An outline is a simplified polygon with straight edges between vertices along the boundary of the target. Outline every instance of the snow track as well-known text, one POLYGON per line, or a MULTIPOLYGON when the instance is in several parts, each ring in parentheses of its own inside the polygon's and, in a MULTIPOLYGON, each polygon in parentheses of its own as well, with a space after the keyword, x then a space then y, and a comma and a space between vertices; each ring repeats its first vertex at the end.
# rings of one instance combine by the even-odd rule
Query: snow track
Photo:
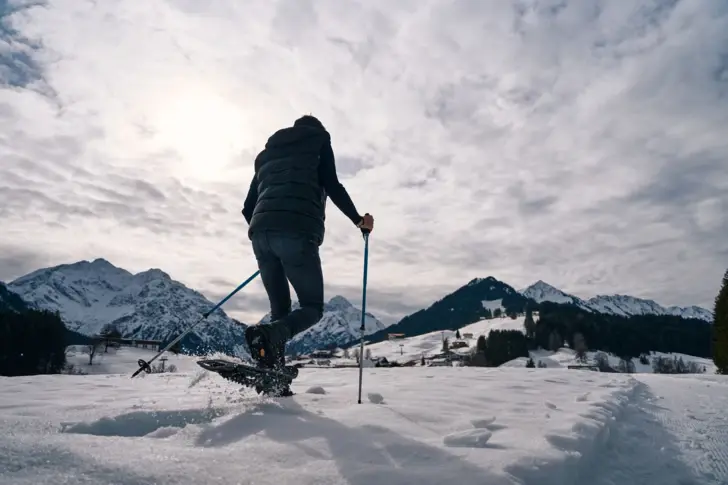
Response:
POLYGON ((715 377, 651 376, 640 376, 634 401, 629 405, 620 423, 616 426, 603 455, 596 464, 596 476, 583 476, 583 482, 595 485, 639 484, 682 485, 728 485, 728 417, 724 414, 728 401, 728 387, 715 377))

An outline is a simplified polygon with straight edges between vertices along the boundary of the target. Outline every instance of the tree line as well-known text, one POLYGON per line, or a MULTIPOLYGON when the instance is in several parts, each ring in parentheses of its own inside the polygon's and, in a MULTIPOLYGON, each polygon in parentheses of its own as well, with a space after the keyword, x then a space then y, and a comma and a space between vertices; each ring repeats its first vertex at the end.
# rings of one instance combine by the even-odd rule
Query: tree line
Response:
POLYGON ((0 310, 0 375, 7 376, 16 376, 61 373, 66 363, 65 349, 68 343, 70 335, 64 323, 57 312, 33 310, 25 310, 18 312, 8 309, 0 310))
MULTIPOLYGON (((576 352, 576 360, 586 363, 586 352, 591 349, 614 354, 622 360, 621 366, 628 370, 633 367, 632 359, 643 358, 651 352, 681 353, 698 357, 711 358, 715 347, 718 355, 726 351, 725 362, 728 367, 728 328, 722 337, 720 331, 714 336, 714 325, 701 319, 690 319, 668 315, 643 315, 626 317, 586 311, 573 305, 544 302, 526 309, 523 330, 492 330, 487 337, 481 335, 477 340, 476 347, 465 359, 465 365, 495 367, 519 357, 530 358, 529 351, 540 348, 555 351, 567 345, 576 352), (533 310, 539 310, 538 322, 533 319, 533 310)), ((662 371, 680 373, 685 367, 676 362, 667 365, 661 359, 655 372, 662 371)), ((723 307, 717 306, 715 327, 720 330, 722 321, 717 314, 723 307)), ((725 321, 728 326, 728 289, 723 291, 726 300, 725 321)), ((528 367, 535 367, 535 363, 528 361, 528 367)), ((719 360, 715 361, 720 370, 719 360)), ((728 283, 728 271, 725 278, 728 283)))

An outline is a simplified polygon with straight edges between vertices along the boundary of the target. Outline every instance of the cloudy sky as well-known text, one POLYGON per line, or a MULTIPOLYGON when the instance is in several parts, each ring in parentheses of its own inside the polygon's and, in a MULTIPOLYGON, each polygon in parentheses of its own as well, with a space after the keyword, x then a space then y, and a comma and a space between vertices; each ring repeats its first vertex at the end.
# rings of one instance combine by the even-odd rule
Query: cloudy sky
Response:
MULTIPOLYGON (((423 307, 475 277, 493 276, 519 288, 540 279, 583 297, 617 292, 654 299, 663 305, 711 305, 728 260, 728 2, 712 0, 433 1, 429 0, 252 0, 38 1, 1 1, 0 60, 0 280, 8 281, 40 267, 102 257, 133 272, 156 266, 214 300, 225 295, 257 269, 240 210, 252 175, 252 161, 271 133, 310 111, 331 131, 339 174, 361 213, 372 212, 377 223, 370 244, 369 309, 386 321, 423 307)), ((363 241, 347 219, 330 204, 326 239, 322 248, 328 298, 340 293, 360 304, 363 241)), ((225 308, 244 321, 255 322, 267 311, 262 284, 258 280, 225 308)))

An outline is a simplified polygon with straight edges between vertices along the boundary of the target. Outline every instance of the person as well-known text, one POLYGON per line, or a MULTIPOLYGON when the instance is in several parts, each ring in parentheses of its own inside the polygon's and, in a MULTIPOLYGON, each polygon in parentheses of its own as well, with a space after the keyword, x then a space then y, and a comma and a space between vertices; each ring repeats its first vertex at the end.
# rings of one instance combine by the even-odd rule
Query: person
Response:
POLYGON ((270 304, 271 322, 248 326, 245 332, 246 341, 253 358, 259 367, 272 368, 285 366, 285 345, 293 336, 308 329, 322 318, 324 305, 324 284, 319 249, 324 240, 326 201, 328 196, 359 230, 372 231, 374 219, 370 214, 360 215, 343 185, 338 180, 330 135, 321 122, 313 116, 305 115, 295 121, 292 126, 278 130, 268 138, 264 148, 255 159, 255 173, 250 184, 242 212, 249 226, 248 233, 270 304), (292 312, 289 281, 295 292, 301 307, 292 312))

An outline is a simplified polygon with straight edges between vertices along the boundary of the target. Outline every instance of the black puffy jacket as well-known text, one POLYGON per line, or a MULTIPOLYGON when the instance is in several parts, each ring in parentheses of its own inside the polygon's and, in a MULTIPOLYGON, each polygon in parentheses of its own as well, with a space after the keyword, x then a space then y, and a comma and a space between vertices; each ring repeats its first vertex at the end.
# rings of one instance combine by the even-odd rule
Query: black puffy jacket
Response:
POLYGON ((319 156, 323 145, 330 142, 330 137, 327 131, 307 126, 292 126, 278 131, 269 138, 264 149, 255 160, 255 165, 257 188, 257 200, 250 224, 249 233, 262 229, 269 230, 273 229, 296 230, 311 234, 319 241, 323 240, 326 194, 324 188, 320 185, 318 176, 319 156))

